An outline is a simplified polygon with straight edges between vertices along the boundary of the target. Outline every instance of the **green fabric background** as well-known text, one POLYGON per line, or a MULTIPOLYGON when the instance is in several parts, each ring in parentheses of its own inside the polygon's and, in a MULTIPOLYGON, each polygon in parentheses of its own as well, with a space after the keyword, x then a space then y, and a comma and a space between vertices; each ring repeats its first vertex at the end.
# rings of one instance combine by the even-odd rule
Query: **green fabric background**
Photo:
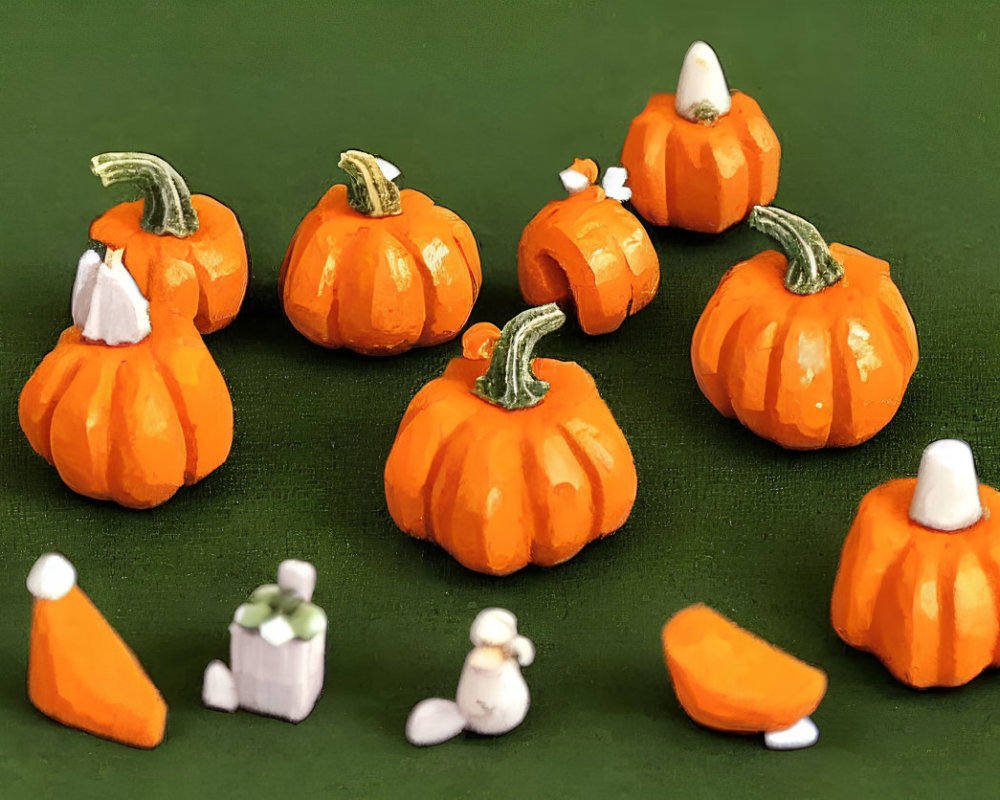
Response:
POLYGON ((616 2, 143 3, 8 3, 0 27, 0 471, 0 797, 662 797, 996 797, 998 776, 1000 676, 987 673, 959 691, 914 692, 896 683, 873 657, 846 649, 828 624, 828 599, 842 540, 863 492, 888 478, 914 474, 924 444, 947 435, 971 441, 984 482, 999 484, 1000 290, 997 274, 1000 17, 996 3, 616 2), (694 385, 687 354, 694 323, 725 268, 769 245, 745 226, 715 237, 652 229, 664 277, 656 301, 613 335, 589 339, 571 324, 545 342, 542 353, 576 360, 592 372, 632 446, 639 473, 639 497, 626 528, 558 568, 493 579, 465 571, 443 552, 400 534, 385 511, 381 473, 399 420, 411 396, 459 351, 455 343, 382 361, 322 350, 298 335, 284 319, 275 290, 280 257, 297 222, 339 174, 337 154, 351 145, 379 152, 403 167, 406 180, 464 216, 480 242, 486 280, 472 319, 502 322, 521 308, 514 257, 521 229, 542 204, 561 193, 555 173, 577 155, 615 163, 629 122, 654 91, 672 91, 684 48, 697 37, 715 44, 733 85, 759 100, 784 146, 778 203, 812 219, 826 236, 886 258, 918 324, 921 360, 897 418, 875 440, 847 452, 785 453, 717 415, 694 385), (228 463, 153 512, 134 512, 80 498, 27 445, 15 418, 19 389, 68 323, 68 293, 90 219, 125 194, 104 190, 87 169, 90 155, 113 149, 143 149, 167 156, 198 190, 218 197, 239 212, 252 252, 254 279, 240 319, 207 342, 232 388, 237 434, 228 463), (31 708, 24 691, 29 612, 24 577, 37 555, 56 548, 76 562, 82 586, 138 654, 171 706, 166 741, 154 752, 137 751, 62 728, 31 708), (814 717, 822 732, 817 748, 787 755, 767 752, 760 741, 698 729, 677 706, 663 664, 658 631, 669 614, 698 599, 828 672, 831 689, 814 717), (314 713, 298 727, 244 713, 226 716, 200 708, 201 671, 210 659, 228 656, 227 624, 235 607, 288 556, 311 559, 320 571, 316 599, 330 615, 327 688, 314 713), (464 739, 418 751, 402 738, 406 714, 418 699, 454 691, 474 613, 491 603, 511 608, 539 650, 526 674, 535 703, 523 727, 502 739, 464 739))

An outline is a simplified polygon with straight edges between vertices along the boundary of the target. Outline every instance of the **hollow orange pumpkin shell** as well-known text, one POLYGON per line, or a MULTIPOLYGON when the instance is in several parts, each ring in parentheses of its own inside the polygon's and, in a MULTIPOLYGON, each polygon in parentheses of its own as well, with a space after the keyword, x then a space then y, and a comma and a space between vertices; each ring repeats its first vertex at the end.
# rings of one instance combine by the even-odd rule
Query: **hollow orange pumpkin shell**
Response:
POLYGON ((631 122, 620 161, 628 171, 633 206, 647 221, 701 232, 718 233, 743 219, 755 205, 766 205, 774 199, 777 189, 780 159, 780 143, 758 104, 748 95, 735 91, 731 96, 732 109, 709 124, 689 121, 676 112, 674 93, 654 94, 640 115, 631 122))
POLYGON ((702 392, 724 416, 735 417, 757 434, 793 450, 853 446, 870 438, 883 428, 896 413, 919 357, 915 327, 902 297, 890 277, 888 263, 845 245, 830 244, 830 252, 844 267, 843 279, 811 295, 797 295, 785 289, 786 256, 769 250, 735 266, 723 277, 696 326, 690 351, 694 373, 702 392))
POLYGON ((654 248, 642 224, 616 200, 607 197, 600 186, 593 185, 597 173, 596 166, 591 160, 578 161, 572 166, 590 179, 591 186, 566 198, 549 202, 524 228, 518 250, 518 272, 521 291, 527 303, 534 305, 573 302, 581 329, 590 334, 602 334, 616 330, 628 316, 644 308, 655 296, 660 280, 659 262, 654 248), (588 165, 594 169, 583 172, 588 165))
POLYGON ((76 325, 64 331, 54 349, 45 357, 23 389, 19 401, 19 422, 33 449, 54 465, 69 488, 82 495, 135 508, 153 507, 169 499, 181 485, 195 483, 224 462, 229 452, 233 435, 233 408, 226 383, 191 320, 162 309, 153 314, 153 332, 137 344, 112 346, 86 341, 76 325))
POLYGON ((816 710, 825 693, 828 681, 824 672, 801 661, 740 627, 706 605, 695 604, 680 611, 667 622, 662 631, 662 640, 667 667, 679 702, 692 719, 706 727, 735 733, 754 733, 784 730, 816 710))
POLYGON ((1000 492, 980 483, 979 494, 984 513, 980 521, 967 528, 951 532, 932 530, 912 521, 908 513, 917 479, 892 480, 870 491, 862 501, 843 547, 831 601, 831 618, 834 629, 847 644, 875 654, 898 680, 913 687, 958 686, 968 682, 989 666, 1000 666, 1000 492))
POLYGON ((419 346, 430 346, 452 340, 465 324, 478 295, 482 279, 478 248, 470 228, 453 212, 436 204, 427 196, 410 188, 399 191, 402 213, 375 218, 356 211, 348 201, 347 185, 334 185, 300 223, 287 250, 279 280, 279 291, 285 311, 295 328, 316 344, 332 348, 344 347, 368 355, 391 355, 419 346))
POLYGON ((468 569, 503 576, 530 564, 551 566, 570 559, 588 542, 616 531, 626 521, 636 497, 636 471, 629 446, 588 372, 575 363, 537 357, 532 363, 534 373, 551 387, 536 406, 510 411, 485 401, 475 394, 476 379, 488 372, 491 351, 501 332, 488 322, 472 326, 463 337, 463 356, 450 361, 443 375, 424 386, 410 404, 402 420, 386 464, 384 477, 387 505, 394 522, 409 535, 438 543, 468 569))

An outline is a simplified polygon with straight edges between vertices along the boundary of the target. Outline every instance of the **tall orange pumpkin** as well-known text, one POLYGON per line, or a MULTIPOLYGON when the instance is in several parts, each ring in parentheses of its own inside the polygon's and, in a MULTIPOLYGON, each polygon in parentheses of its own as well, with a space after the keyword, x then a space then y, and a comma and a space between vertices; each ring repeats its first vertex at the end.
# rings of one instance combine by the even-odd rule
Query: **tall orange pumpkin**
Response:
POLYGON ((300 223, 286 252, 279 280, 279 291, 285 311, 292 324, 311 341, 329 348, 345 347, 367 355, 391 355, 418 346, 430 346, 454 339, 466 322, 477 297, 482 280, 478 249, 470 228, 453 212, 435 204, 428 196, 411 189, 400 190, 383 173, 379 161, 367 153, 351 150, 342 154, 339 165, 347 172, 351 185, 334 185, 300 223))
POLYGON ((192 195, 180 174, 164 160, 151 154, 131 152, 109 152, 92 158, 91 168, 105 186, 121 183, 133 184, 142 191, 143 199, 116 205, 94 220, 90 228, 90 238, 114 249, 127 248, 128 269, 153 307, 165 303, 181 314, 193 319, 200 333, 211 333, 231 323, 240 309, 248 283, 248 255, 241 227, 233 211, 212 197, 201 194, 192 195), (179 283, 191 283, 197 292, 176 291, 179 283), (173 278, 166 282, 160 273, 169 270, 173 278))
POLYGON ((530 563, 549 567, 571 558, 588 542, 616 531, 627 519, 636 495, 636 472, 629 446, 590 376, 576 363, 531 357, 538 338, 560 326, 566 318, 554 303, 522 312, 501 330, 485 322, 472 326, 463 337, 463 357, 452 360, 442 376, 423 387, 410 404, 402 420, 383 474, 388 508, 396 524, 409 535, 438 543, 468 568, 488 574, 507 575, 530 563))
POLYGON ((603 187, 594 185, 599 171, 593 161, 577 159, 567 172, 579 177, 577 185, 565 184, 572 190, 569 197, 549 202, 529 223, 523 232, 518 249, 518 272, 521 292, 530 305, 573 302, 581 329, 590 334, 601 334, 616 330, 628 316, 644 308, 655 297, 661 273, 656 252, 642 224, 615 199, 607 195, 603 187))
POLYGON ((925 452, 918 479, 894 479, 870 491, 862 501, 844 544, 832 594, 831 621, 838 635, 849 645, 875 654, 898 680, 916 688, 963 685, 989 666, 1000 666, 1000 492, 978 483, 969 450, 966 465, 948 469, 934 463, 942 448, 950 459, 965 444, 952 439, 933 443, 925 452))
POLYGON ((727 271, 697 323, 690 355, 695 376, 703 393, 724 416, 735 417, 757 434, 792 450, 854 446, 874 436, 895 415, 918 359, 915 327, 902 297, 890 277, 888 263, 837 242, 828 247, 813 225, 783 210, 757 206, 749 218, 750 225, 777 239, 786 253, 767 250, 727 271))
POLYGON ((730 93, 714 52, 703 42, 695 42, 686 55, 676 94, 664 93, 652 95, 642 113, 631 122, 620 161, 628 171, 634 208, 649 222, 716 234, 742 220, 755 205, 771 203, 777 191, 781 149, 778 139, 754 98, 737 91, 730 93))
POLYGON ((74 325, 62 333, 57 345, 43 360, 20 393, 19 422, 33 449, 55 466, 66 485, 77 493, 135 508, 153 507, 169 499, 180 486, 198 481, 224 462, 229 452, 233 434, 233 409, 226 383, 191 320, 167 307, 152 313, 122 264, 122 251, 108 250, 105 262, 91 250, 82 258, 74 294, 74 325))

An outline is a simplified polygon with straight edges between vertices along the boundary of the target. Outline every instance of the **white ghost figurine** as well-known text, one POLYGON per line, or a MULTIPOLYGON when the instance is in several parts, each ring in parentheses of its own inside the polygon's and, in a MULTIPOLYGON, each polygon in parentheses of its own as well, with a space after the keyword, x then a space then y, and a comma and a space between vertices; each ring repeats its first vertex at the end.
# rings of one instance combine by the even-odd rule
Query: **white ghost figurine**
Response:
POLYGON ((406 737, 410 743, 419 746, 437 745, 454 737, 465 730, 485 735, 499 735, 511 731, 524 720, 530 704, 530 694, 520 669, 534 661, 535 650, 531 641, 517 633, 516 618, 510 611, 498 608, 488 608, 479 613, 472 624, 470 635, 474 648, 466 657, 454 701, 441 698, 429 698, 417 704, 411 712, 406 724, 406 737))

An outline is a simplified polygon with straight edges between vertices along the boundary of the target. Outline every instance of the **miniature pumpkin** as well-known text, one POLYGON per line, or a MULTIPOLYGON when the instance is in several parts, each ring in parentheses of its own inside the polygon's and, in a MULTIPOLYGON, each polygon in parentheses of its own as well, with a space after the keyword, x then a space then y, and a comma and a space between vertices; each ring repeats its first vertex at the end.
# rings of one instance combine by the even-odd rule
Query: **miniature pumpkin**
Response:
POLYGON ((90 237, 114 249, 127 248, 128 268, 140 289, 155 307, 162 302, 172 306, 180 313, 192 317, 200 333, 210 333, 228 325, 237 315, 246 291, 248 280, 248 257, 242 231, 235 213, 214 198, 200 194, 192 195, 183 179, 166 161, 150 154, 130 152, 110 152, 93 157, 91 169, 107 187, 121 182, 134 184, 142 191, 143 199, 116 205, 96 219, 90 226, 90 237), (177 283, 190 282, 197 287, 192 308, 190 292, 176 292, 177 283), (171 284, 156 278, 167 265, 173 265, 174 280, 171 284), (178 269, 178 262, 186 267, 183 271, 178 269))
POLYGON ((743 219, 754 205, 770 203, 777 192, 781 145, 758 104, 748 95, 729 89, 714 51, 705 42, 694 42, 685 57, 676 94, 653 94, 643 112, 631 122, 620 161, 628 171, 634 208, 648 221, 661 225, 669 225, 695 231, 718 233, 743 219))
POLYGON ((699 603, 681 610, 668 621, 661 632, 667 667, 679 702, 692 719, 709 728, 738 733, 778 732, 789 728, 815 711, 826 692, 827 680, 824 672, 801 661, 740 627, 710 607, 699 603))
POLYGON ((592 160, 578 160, 560 175, 570 196, 564 199, 551 201, 529 222, 522 235, 518 250, 518 271, 521 290, 526 301, 533 305, 570 301, 575 305, 580 327, 589 334, 601 334, 616 330, 627 316, 645 307, 656 294, 660 276, 658 259, 650 239, 640 222, 600 186, 596 186, 597 166, 592 160))
POLYGON ((894 479, 870 491, 862 501, 844 544, 832 594, 831 621, 838 635, 850 646, 874 653, 898 680, 913 687, 958 686, 968 682, 989 666, 1000 666, 1000 492, 978 482, 970 448, 959 440, 942 440, 931 444, 924 452, 917 479, 894 479))
POLYGON ((463 357, 452 360, 441 377, 425 385, 410 404, 402 420, 384 471, 387 506, 397 526, 412 536, 438 543, 466 567, 483 573, 506 575, 531 563, 548 567, 570 559, 588 542, 616 531, 627 519, 636 495, 636 472, 629 446, 589 374, 576 363, 531 357, 537 339, 560 326, 566 319, 555 303, 521 312, 500 331, 486 322, 472 326, 463 337, 463 357))
POLYGON ((888 423, 898 408, 918 358, 916 331, 905 303, 890 277, 888 263, 845 245, 827 244, 811 224, 781 209, 758 206, 750 215, 749 224, 780 241, 786 255, 769 250, 735 266, 723 277, 696 326, 690 351, 694 373, 702 392, 724 416, 735 417, 757 434, 790 449, 853 446, 871 438, 888 423))
POLYGON ((369 355, 391 355, 418 346, 431 346, 453 339, 465 324, 478 295, 482 279, 478 248, 470 229, 454 212, 434 204, 428 196, 411 189, 400 190, 384 175, 379 160, 365 152, 351 150, 342 154, 339 165, 349 175, 350 185, 334 185, 300 223, 287 250, 279 280, 279 291, 285 311, 295 328, 316 344, 332 348, 344 347, 369 355))
POLYGON ((91 249, 81 258, 73 294, 73 327, 68 328, 25 385, 19 400, 19 420, 31 446, 57 469, 64 482, 75 492, 97 499, 109 499, 127 507, 148 508, 166 501, 182 485, 197 482, 225 461, 233 437, 233 410, 227 386, 191 320, 166 308, 150 316, 148 304, 122 262, 122 250, 108 250, 104 261, 91 249))

